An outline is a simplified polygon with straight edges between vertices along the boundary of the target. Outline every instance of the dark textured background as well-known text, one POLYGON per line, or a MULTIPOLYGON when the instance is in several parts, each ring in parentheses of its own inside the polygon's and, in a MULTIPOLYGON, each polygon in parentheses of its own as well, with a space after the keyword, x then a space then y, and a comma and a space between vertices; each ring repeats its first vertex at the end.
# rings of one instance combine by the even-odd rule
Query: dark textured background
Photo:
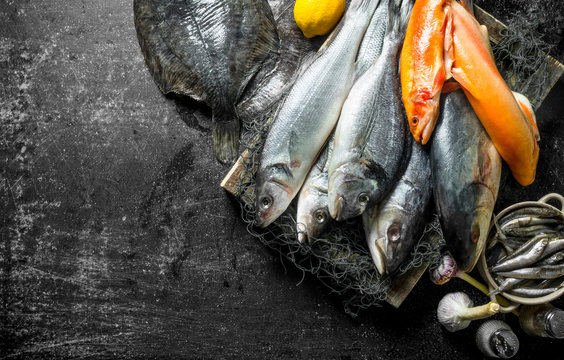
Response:
MULTIPOLYGON (((482 357, 473 343, 477 323, 456 334, 447 333, 436 321, 435 306, 445 293, 461 289, 471 294, 478 303, 486 298, 457 280, 438 288, 425 276, 398 311, 388 306, 362 312, 356 320, 344 314, 339 298, 328 293, 317 281, 292 269, 245 231, 237 203, 218 186, 228 169, 212 160, 209 112, 196 110, 189 104, 162 96, 150 77, 140 53, 133 24, 132 1, 0 0, 0 358, 131 358, 228 357, 424 359, 439 358, 473 359, 482 357)), ((564 192, 563 142, 564 80, 560 80, 537 114, 542 138, 537 182, 528 188, 520 188, 510 177, 505 180, 498 207, 522 200, 535 199, 550 191, 564 192)), ((513 316, 497 316, 508 320, 522 341, 518 358, 542 358, 562 349, 563 341, 529 338, 521 332, 513 316)), ((510 19, 507 9, 524 14, 530 13, 528 2, 514 0, 508 6, 481 4, 500 18, 510 19)), ((552 37, 556 56, 562 61, 562 30, 552 37)), ((550 14, 562 24, 562 14, 550 14)))

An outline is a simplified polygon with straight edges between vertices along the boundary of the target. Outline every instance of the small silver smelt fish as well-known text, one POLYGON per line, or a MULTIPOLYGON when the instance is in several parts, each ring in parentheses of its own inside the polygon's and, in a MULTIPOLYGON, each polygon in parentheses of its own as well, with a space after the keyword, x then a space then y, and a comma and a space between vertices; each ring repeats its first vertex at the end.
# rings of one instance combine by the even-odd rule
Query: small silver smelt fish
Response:
POLYGON ((564 220, 564 219, 560 211, 556 209, 545 207, 535 206, 531 206, 518 209, 509 213, 502 218, 498 220, 498 224, 501 226, 507 222, 514 219, 522 217, 529 217, 531 216, 548 218, 552 217, 557 218, 564 220))
POLYGON ((547 258, 542 260, 537 263, 538 266, 547 265, 553 265, 558 263, 564 260, 564 252, 561 251, 554 254, 547 258))
POLYGON ((562 237, 556 237, 554 238, 549 238, 549 241, 546 248, 543 253, 540 259, 543 259, 548 257, 554 254, 563 249, 564 249, 564 238, 562 237))
POLYGON ((528 280, 526 279, 506 278, 501 281, 501 277, 497 277, 496 280, 499 284, 497 290, 493 291, 492 294, 497 294, 508 290, 511 289, 524 282, 528 280))
POLYGON ((532 298, 535 297, 539 297, 549 295, 559 290, 562 287, 540 288, 533 288, 517 287, 507 291, 513 295, 532 298))
POLYGON ((537 225, 546 225, 548 226, 563 223, 557 219, 549 218, 544 218, 531 216, 527 217, 518 218, 511 220, 502 225, 502 229, 509 229, 537 225))
POLYGON ((549 242, 549 240, 545 238, 540 239, 534 238, 528 242, 514 252, 503 259, 490 270, 497 273, 501 271, 508 271, 532 265, 542 256, 549 242))
POLYGON ((368 28, 364 36, 357 55, 356 62, 356 69, 357 78, 361 76, 378 58, 381 54, 387 26, 388 22, 388 6, 389 0, 381 0, 373 15, 368 28))
POLYGON ((403 29, 407 24, 412 5, 410 0, 390 0, 389 18, 387 31, 381 55, 375 63, 356 81, 349 94, 343 107, 335 132, 335 143, 333 153, 329 162, 329 209, 331 216, 337 220, 344 220, 360 215, 367 209, 379 203, 393 187, 405 169, 411 148, 411 140, 404 110, 402 105, 400 84, 398 76, 398 60, 404 35, 403 29))
POLYGON ((329 214, 327 197, 328 177, 327 161, 331 154, 333 146, 333 137, 331 137, 326 145, 324 150, 310 171, 302 187, 298 196, 296 221, 297 227, 298 241, 303 244, 306 238, 310 240, 319 236, 332 222, 332 220, 329 214))
POLYGON ((425 225, 425 212, 431 197, 431 176, 429 162, 429 156, 425 149, 419 143, 413 142, 411 156, 405 172, 388 196, 377 205, 367 210, 363 215, 363 222, 369 249, 375 264, 380 274, 394 273, 410 253, 425 225))
POLYGON ((441 97, 441 110, 431 143, 431 163, 433 194, 447 246, 462 271, 470 271, 476 263, 485 245, 492 214, 498 193, 502 162, 498 153, 462 91, 456 90, 441 97))
POLYGON ((554 279, 560 277, 564 275, 564 264, 560 264, 556 265, 547 265, 535 267, 525 268, 504 272, 498 272, 497 275, 505 277, 509 277, 523 279, 554 279))
POLYGON ((278 50, 279 40, 271 8, 266 0, 242 0, 236 1, 224 0, 206 1, 134 0, 134 21, 140 46, 147 66, 153 78, 163 93, 174 93, 187 96, 206 103, 212 108, 212 127, 214 151, 218 160, 223 163, 229 163, 237 157, 240 125, 235 106, 245 87, 258 70, 266 58, 278 50))
POLYGON ((338 119, 342 106, 353 83, 355 72, 355 57, 363 35, 367 28, 379 0, 352 0, 335 33, 320 52, 316 54, 310 65, 301 72, 275 116, 265 142, 256 176, 257 206, 257 225, 264 227, 270 224, 284 212, 301 187, 323 146, 326 142, 338 119))
POLYGON ((552 227, 544 225, 534 225, 532 226, 528 226, 516 228, 506 229, 502 229, 506 234, 510 236, 523 237, 531 237, 540 234, 545 234, 556 233, 562 229, 558 227, 552 227))

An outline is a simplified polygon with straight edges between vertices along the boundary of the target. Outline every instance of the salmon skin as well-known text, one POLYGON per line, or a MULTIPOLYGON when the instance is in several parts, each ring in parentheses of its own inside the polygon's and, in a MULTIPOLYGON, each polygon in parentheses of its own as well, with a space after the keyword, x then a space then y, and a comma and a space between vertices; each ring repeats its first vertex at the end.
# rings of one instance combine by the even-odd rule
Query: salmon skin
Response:
POLYGON ((476 19, 462 6, 456 2, 452 2, 453 24, 454 59, 452 70, 452 77, 459 82, 475 112, 489 135, 501 157, 507 162, 515 179, 523 186, 529 185, 534 181, 539 153, 539 148, 537 142, 538 133, 533 126, 534 120, 523 111, 522 107, 513 94, 501 76, 491 56, 491 50, 489 42, 484 41, 483 31, 476 19))
POLYGON ((462 271, 470 271, 477 261, 485 245, 492 214, 497 197, 501 172, 501 158, 462 91, 458 90, 443 95, 438 123, 431 142, 430 161, 434 199, 446 243, 457 264, 462 271))
POLYGON ((134 20, 138 39, 147 67, 162 92, 184 95, 206 103, 212 108, 212 126, 214 151, 218 160, 223 163, 231 163, 238 154, 239 133, 240 125, 235 106, 246 86, 268 56, 278 51, 279 39, 271 9, 267 0, 134 0, 134 20))
POLYGON ((449 71, 452 61, 452 18, 450 10, 451 0, 416 0, 413 9, 407 28, 400 59, 402 96, 403 102, 409 122, 411 132, 416 141, 423 144, 427 143, 434 129, 438 115, 441 90, 445 81, 451 77, 449 71))

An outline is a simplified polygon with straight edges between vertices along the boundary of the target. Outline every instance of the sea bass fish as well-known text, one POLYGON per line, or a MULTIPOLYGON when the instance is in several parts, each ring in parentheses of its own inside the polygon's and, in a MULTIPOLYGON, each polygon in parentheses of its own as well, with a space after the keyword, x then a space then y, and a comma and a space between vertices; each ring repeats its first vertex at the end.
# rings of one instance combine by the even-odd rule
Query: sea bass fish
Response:
POLYGON ((378 58, 381 54, 388 22, 388 18, 389 0, 380 0, 380 1, 373 15, 368 28, 364 36, 356 58, 357 65, 357 78, 365 72, 378 58))
POLYGON ((297 211, 296 217, 298 240, 302 244, 306 238, 310 239, 318 237, 332 222, 328 208, 327 192, 328 184, 328 160, 331 156, 334 138, 331 137, 315 164, 310 171, 302 187, 298 196, 297 211))
POLYGON ((329 179, 328 198, 330 215, 337 220, 344 220, 360 215, 368 208, 376 204, 383 199, 400 177, 407 164, 409 157, 411 138, 408 134, 407 124, 401 102, 401 93, 398 75, 398 61, 403 35, 402 28, 407 22, 411 5, 410 1, 390 0, 389 21, 388 29, 380 57, 355 83, 348 96, 341 113, 335 133, 335 142, 333 152, 329 162, 329 179))
POLYGON ((495 147, 474 112, 464 93, 460 89, 443 95, 440 117, 431 142, 431 169, 434 198, 447 246, 462 271, 470 271, 474 266, 485 244, 493 210, 497 197, 501 172, 501 159, 495 147))
POLYGON ((267 0, 134 0, 134 20, 140 46, 150 72, 162 92, 181 94, 206 103, 212 108, 212 126, 214 151, 218 160, 223 163, 228 163, 235 159, 238 154, 239 131, 240 127, 235 105, 247 84, 270 53, 278 51, 279 41, 273 16, 267 0))
POLYGON ((533 122, 522 109, 515 97, 501 76, 491 56, 489 42, 483 41, 483 29, 472 15, 462 6, 454 1, 451 6, 453 14, 453 21, 454 61, 452 69, 452 77, 459 82, 468 98, 474 110, 496 147, 500 155, 508 164, 515 179, 523 186, 529 185, 534 181, 539 153, 539 148, 536 140, 538 133, 533 126, 533 122))
POLYGON ((450 69, 452 62, 452 18, 450 8, 451 0, 416 0, 413 9, 406 32, 401 58, 401 82, 403 102, 409 122, 411 132, 416 141, 425 145, 429 139, 435 126, 439 110, 439 103, 441 91, 444 83, 450 76, 450 69))
POLYGON ((405 172, 388 196, 377 205, 367 210, 363 215, 363 222, 369 249, 375 264, 380 274, 394 273, 410 253, 423 230, 425 226, 425 211, 431 198, 431 173, 429 155, 426 150, 419 144, 413 141, 411 156, 405 172))
POLYGON ((363 35, 379 0, 353 0, 350 5, 334 34, 312 61, 310 65, 300 74, 275 116, 265 142, 256 176, 257 202, 257 225, 266 227, 284 212, 301 187, 309 171, 334 127, 338 119, 341 108, 352 85, 355 74, 355 58, 363 35))

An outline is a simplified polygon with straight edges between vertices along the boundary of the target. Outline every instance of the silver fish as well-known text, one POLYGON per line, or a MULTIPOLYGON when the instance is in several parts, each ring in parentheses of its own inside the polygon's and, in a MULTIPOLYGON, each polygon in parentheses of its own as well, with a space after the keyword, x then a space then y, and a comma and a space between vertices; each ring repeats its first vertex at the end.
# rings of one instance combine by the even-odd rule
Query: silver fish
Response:
POLYGON ((405 172, 388 196, 377 205, 367 210, 363 215, 363 222, 369 249, 380 274, 394 273, 409 254, 425 226, 425 219, 424 214, 431 197, 431 175, 429 161, 429 156, 424 148, 419 144, 413 141, 411 156, 405 172))
POLYGON ((431 142, 431 168, 434 199, 447 245, 462 271, 469 271, 474 267, 485 244, 493 210, 497 197, 501 171, 501 158, 462 91, 458 90, 444 95, 441 99, 442 103, 439 120, 431 142))
POLYGON ((212 126, 214 149, 217 159, 223 163, 228 163, 235 159, 238 153, 239 130, 240 126, 235 106, 245 87, 269 54, 278 50, 279 41, 272 12, 267 0, 134 0, 134 20, 140 46, 151 75, 163 93, 175 93, 188 96, 198 101, 203 101, 212 108, 212 126))
POLYGON ((377 60, 381 53, 388 23, 388 18, 389 0, 381 0, 373 15, 368 28, 364 36, 359 49, 356 60, 357 66, 357 78, 363 74, 377 60))
POLYGON ((378 59, 356 82, 351 90, 343 107, 335 133, 334 149, 329 164, 329 209, 331 216, 337 220, 345 220, 359 215, 382 200, 398 180, 407 165, 411 148, 411 142, 405 113, 402 106, 400 85, 398 75, 398 61, 404 34, 403 28, 407 25, 412 5, 410 0, 390 0, 390 4, 388 28, 381 55, 378 59))
POLYGON ((514 295, 524 297, 539 297, 549 295, 559 290, 562 286, 558 287, 540 288, 518 287, 507 291, 514 295))
POLYGON ((558 264, 556 265, 546 265, 527 268, 523 268, 515 270, 504 272, 498 272, 497 274, 504 277, 508 277, 522 279, 554 279, 559 277, 564 276, 564 264, 558 264))
POLYGON ((492 272, 508 271, 532 265, 542 256, 549 242, 549 240, 545 238, 539 238, 535 237, 518 249, 513 253, 502 259, 499 263, 492 267, 492 272))
POLYGON ((327 160, 331 155, 333 144, 333 137, 331 137, 326 145, 324 150, 310 171, 302 187, 298 196, 296 220, 297 226, 298 242, 303 243, 306 238, 310 239, 318 237, 333 221, 329 214, 327 198, 328 176, 327 160))
POLYGON ((323 48, 313 59, 308 67, 301 73, 278 110, 265 142, 256 176, 257 202, 257 225, 266 227, 282 214, 296 195, 336 123, 343 104, 353 82, 355 69, 354 60, 363 35, 379 0, 353 0, 334 34, 323 48))
POLYGON ((295 80, 304 57, 315 52, 317 48, 314 41, 307 39, 296 25, 293 13, 294 0, 285 0, 271 3, 280 40, 280 44, 278 52, 267 58, 264 64, 247 86, 237 105, 237 113, 243 123, 248 123, 273 111, 292 85, 295 80))

